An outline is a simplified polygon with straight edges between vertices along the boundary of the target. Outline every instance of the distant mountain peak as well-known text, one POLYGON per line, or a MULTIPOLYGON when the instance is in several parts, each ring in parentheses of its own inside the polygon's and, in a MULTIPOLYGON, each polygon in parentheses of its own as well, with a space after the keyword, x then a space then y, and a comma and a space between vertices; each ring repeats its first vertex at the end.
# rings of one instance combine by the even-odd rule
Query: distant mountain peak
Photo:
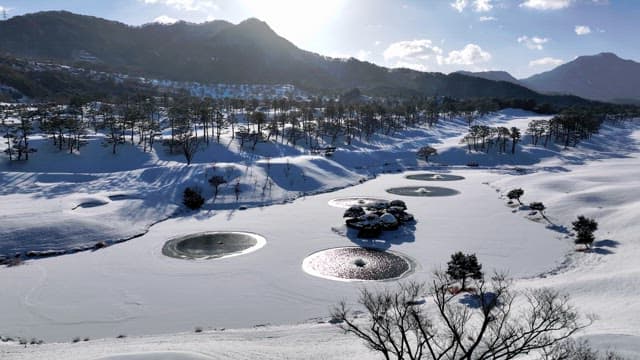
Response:
POLYGON ((265 22, 254 17, 251 17, 239 23, 237 26, 241 28, 245 28, 254 30, 263 31, 274 32, 269 25, 265 22))
POLYGON ((614 53, 610 52, 602 52, 594 56, 609 58, 622 59, 614 53))
POLYGON ((561 65, 554 69, 522 80, 526 84, 535 90, 550 93, 562 93, 571 94, 594 100, 609 101, 632 102, 640 100, 640 89, 637 85, 640 81, 640 64, 632 60, 626 60, 611 52, 604 52, 594 55, 581 56, 570 62, 561 65))

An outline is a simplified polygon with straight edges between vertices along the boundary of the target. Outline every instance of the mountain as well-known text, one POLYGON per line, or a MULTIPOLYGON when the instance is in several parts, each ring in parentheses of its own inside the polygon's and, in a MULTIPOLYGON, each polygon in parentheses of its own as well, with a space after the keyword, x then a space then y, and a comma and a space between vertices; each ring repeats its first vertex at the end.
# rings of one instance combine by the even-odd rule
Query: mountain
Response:
POLYGON ((570 62, 559 66, 552 70, 521 80, 523 84, 537 91, 548 93, 565 94, 571 94, 590 99, 611 102, 640 102, 640 63, 629 60, 625 60, 612 53, 602 53, 592 56, 581 56, 570 62))
POLYGON ((482 97, 532 99, 538 102, 564 106, 585 101, 577 98, 541 95, 524 87, 508 82, 499 82, 458 74, 424 73, 407 69, 389 69, 354 59, 333 59, 303 50, 278 35, 265 23, 257 19, 249 19, 235 25, 225 21, 216 21, 199 24, 180 22, 171 25, 151 24, 136 27, 113 21, 61 11, 52 11, 19 16, 0 22, 0 52, 10 56, 50 61, 108 72, 115 72, 154 78, 207 83, 290 83, 307 90, 322 92, 359 88, 366 94, 394 96, 447 96, 457 98, 482 97))
POLYGON ((479 72, 461 71, 457 71, 457 73, 464 75, 481 78, 494 81, 504 81, 509 82, 515 84, 522 85, 519 80, 514 77, 506 71, 485 71, 479 72))

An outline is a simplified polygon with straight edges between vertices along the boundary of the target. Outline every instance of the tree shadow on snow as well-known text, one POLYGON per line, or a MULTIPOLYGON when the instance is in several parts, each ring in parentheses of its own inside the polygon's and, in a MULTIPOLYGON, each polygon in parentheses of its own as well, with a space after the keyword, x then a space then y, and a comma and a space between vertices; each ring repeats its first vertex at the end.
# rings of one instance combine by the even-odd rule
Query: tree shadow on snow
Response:
MULTIPOLYGON (((474 309, 478 309, 482 307, 480 296, 476 294, 470 293, 465 293, 462 297, 458 302, 470 308, 474 309)), ((497 294, 490 292, 484 294, 484 303, 487 304, 494 300, 497 294)))
POLYGON ((617 248, 620 244, 617 240, 606 239, 604 240, 597 241, 593 243, 593 247, 591 249, 592 252, 601 255, 607 255, 614 254, 615 252, 609 249, 613 248, 617 248))
POLYGON ((569 234, 570 232, 568 228, 566 226, 562 225, 558 225, 553 223, 549 223, 546 227, 547 229, 563 234, 569 234))

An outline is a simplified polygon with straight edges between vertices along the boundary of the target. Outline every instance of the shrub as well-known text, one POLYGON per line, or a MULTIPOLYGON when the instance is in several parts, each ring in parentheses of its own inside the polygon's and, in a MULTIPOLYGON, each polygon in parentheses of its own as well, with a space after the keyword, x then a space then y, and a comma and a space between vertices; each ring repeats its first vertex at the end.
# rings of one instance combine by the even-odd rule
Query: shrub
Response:
POLYGON ((189 187, 184 190, 183 199, 183 204, 187 207, 192 210, 196 210, 201 208, 204 203, 204 199, 201 195, 200 192, 189 187))

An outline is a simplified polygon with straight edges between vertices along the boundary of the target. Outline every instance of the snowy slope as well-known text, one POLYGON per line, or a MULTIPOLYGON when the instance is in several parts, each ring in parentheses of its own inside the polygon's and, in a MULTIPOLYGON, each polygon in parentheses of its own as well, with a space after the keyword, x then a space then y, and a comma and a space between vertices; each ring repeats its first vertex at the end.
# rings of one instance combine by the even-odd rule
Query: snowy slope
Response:
MULTIPOLYGON (((458 250, 476 253, 486 269, 508 270, 519 287, 551 286, 569 292, 581 312, 598 314, 601 319, 583 333, 604 348, 615 337, 615 349, 640 354, 635 344, 640 337, 639 272, 634 262, 640 252, 637 182, 640 166, 640 126, 633 124, 606 125, 598 136, 574 149, 522 146, 517 155, 467 154, 460 142, 466 123, 457 121, 429 129, 415 129, 367 143, 355 143, 351 152, 340 151, 331 159, 301 154, 299 149, 264 143, 264 156, 231 149, 213 166, 205 160, 215 152, 203 152, 190 168, 161 154, 137 168, 85 173, 97 177, 64 189, 65 182, 56 177, 46 186, 61 187, 51 198, 27 192, 36 182, 31 178, 57 172, 40 166, 34 174, 22 168, 2 175, 4 180, 24 193, 2 193, 3 222, 12 208, 5 204, 29 197, 22 211, 39 216, 61 216, 52 203, 77 204, 85 200, 107 202, 101 206, 80 208, 84 211, 104 211, 110 222, 121 225, 127 216, 120 217, 110 194, 124 191, 119 182, 125 181, 127 193, 142 193, 165 206, 177 207, 178 199, 154 194, 179 193, 175 184, 204 184, 204 172, 234 173, 246 184, 241 202, 236 203, 230 188, 197 215, 180 213, 151 227, 145 236, 101 250, 32 261, 21 266, 0 269, 1 296, 0 335, 62 342, 58 344, 23 347, 2 343, 0 350, 3 359, 96 359, 119 354, 137 354, 131 359, 159 356, 156 352, 178 352, 182 358, 371 358, 357 340, 343 335, 330 325, 314 325, 311 319, 326 318, 330 306, 342 298, 353 302, 362 283, 335 282, 313 277, 300 270, 303 258, 315 250, 363 243, 346 235, 342 223, 342 210, 327 205, 330 199, 349 196, 393 197, 384 190, 399 185, 420 185, 401 174, 386 174, 359 185, 313 196, 304 194, 346 186, 383 171, 417 166, 413 150, 429 142, 441 152, 434 160, 444 164, 466 164, 472 157, 481 167, 448 166, 436 168, 466 177, 464 181, 436 184, 458 190, 460 195, 438 198, 403 198, 418 221, 413 234, 386 234, 377 245, 407 254, 421 266, 408 278, 427 281, 432 270, 445 264, 450 254, 458 250), (248 255, 216 261, 187 261, 163 257, 161 247, 169 238, 206 230, 241 230, 257 232, 268 238, 266 247, 248 255), (570 223, 579 213, 598 219, 597 248, 592 252, 576 252, 569 233, 570 223), (503 194, 516 186, 525 189, 524 202, 544 201, 551 224, 507 205, 503 194), (113 339, 120 333, 131 336, 189 331, 200 325, 206 333, 113 339), (282 325, 230 331, 207 331, 217 328, 247 328, 262 324, 282 325), (286 202, 279 205, 237 211, 240 203, 252 206, 286 202), (75 336, 105 340, 69 344, 75 336), (83 187, 85 195, 72 195, 75 186, 83 187), (270 193, 262 188, 272 180, 270 193)), ((482 122, 523 128, 536 115, 508 110, 482 122)), ((165 214, 154 212, 140 218, 152 221, 165 214)), ((393 283, 377 283, 372 286, 393 286, 393 283)), ((80 218, 72 212, 68 219, 80 218)), ((21 224, 18 219, 6 223, 21 224)))

